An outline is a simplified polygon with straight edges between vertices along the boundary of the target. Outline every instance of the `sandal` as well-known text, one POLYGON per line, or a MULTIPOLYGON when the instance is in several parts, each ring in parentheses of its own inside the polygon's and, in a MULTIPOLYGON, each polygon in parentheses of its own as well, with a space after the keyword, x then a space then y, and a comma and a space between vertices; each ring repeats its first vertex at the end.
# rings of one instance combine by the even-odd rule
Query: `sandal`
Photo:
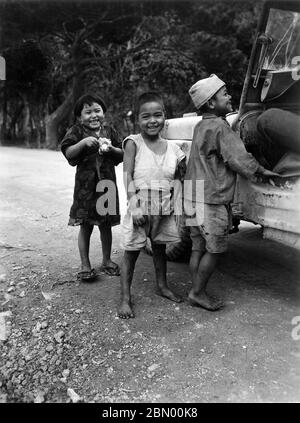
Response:
POLYGON ((79 279, 82 281, 90 281, 94 280, 97 276, 97 275, 94 268, 89 271, 82 271, 78 272, 77 277, 79 279))
POLYGON ((103 266, 103 264, 100 268, 100 271, 110 276, 120 276, 120 269, 118 265, 116 263, 115 266, 103 266))

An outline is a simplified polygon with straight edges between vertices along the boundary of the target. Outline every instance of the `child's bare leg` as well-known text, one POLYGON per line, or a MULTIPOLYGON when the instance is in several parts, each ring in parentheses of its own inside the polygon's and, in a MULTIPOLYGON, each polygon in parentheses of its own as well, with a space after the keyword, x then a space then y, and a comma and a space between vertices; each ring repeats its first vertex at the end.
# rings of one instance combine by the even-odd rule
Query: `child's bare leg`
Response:
POLYGON ((85 224, 81 224, 80 227, 78 239, 78 246, 80 255, 81 263, 81 270, 84 271, 89 271, 91 270, 91 266, 89 258, 89 256, 90 238, 93 230, 93 225, 85 224))
POLYGON ((121 297, 120 304, 118 310, 118 316, 121 318, 131 318, 135 317, 132 309, 131 298, 131 287, 134 270, 136 261, 139 255, 140 251, 126 251, 125 249, 124 255, 121 266, 121 275, 120 279, 121 285, 121 297))
POLYGON ((204 254, 199 251, 192 251, 190 262, 190 269, 192 277, 192 288, 188 296, 191 304, 199 306, 211 311, 219 310, 218 309, 223 306, 221 301, 213 297, 209 296, 206 292, 206 288, 210 277, 216 267, 217 261, 217 254, 213 254, 206 251, 204 254))
POLYGON ((102 264, 100 270, 104 271, 107 274, 111 276, 119 276, 120 274, 120 269, 117 263, 113 262, 111 259, 112 236, 112 234, 111 225, 108 223, 109 224, 104 224, 99 226, 101 240, 102 248, 102 264))
POLYGON ((102 265, 107 266, 112 266, 116 264, 111 261, 111 256, 112 238, 112 234, 111 225, 109 224, 104 224, 100 226, 99 227, 101 240, 102 248, 102 265))
POLYGON ((169 299, 170 300, 176 302, 182 302, 182 299, 169 289, 166 278, 167 267, 167 263, 165 250, 166 248, 165 244, 154 244, 152 241, 153 261, 154 265, 156 274, 156 279, 158 294, 169 299))
POLYGON ((159 228, 161 219, 162 219, 162 216, 156 215, 152 216, 151 217, 151 239, 154 240, 154 239, 158 233, 159 228))

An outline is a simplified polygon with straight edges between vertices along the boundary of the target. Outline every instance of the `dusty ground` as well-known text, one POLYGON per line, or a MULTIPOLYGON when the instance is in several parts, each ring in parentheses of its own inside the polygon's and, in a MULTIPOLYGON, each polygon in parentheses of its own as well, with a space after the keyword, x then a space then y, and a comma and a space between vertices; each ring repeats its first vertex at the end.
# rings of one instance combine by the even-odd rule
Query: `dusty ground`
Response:
MULTIPOLYGON (((0 313, 9 312, 0 321, 2 335, 5 327, 7 339, 0 342, 0 398, 2 402, 72 402, 72 388, 84 402, 280 402, 298 402, 300 398, 300 342, 292 339, 292 318, 299 315, 299 253, 275 243, 262 240, 259 227, 244 223, 240 233, 231 236, 230 250, 222 259, 210 287, 211 291, 225 299, 226 305, 223 311, 213 313, 190 307, 187 302, 177 305, 154 295, 154 277, 151 257, 141 254, 134 277, 135 318, 125 322, 117 318, 116 309, 119 296, 119 278, 101 275, 95 283, 88 285, 76 282, 76 273, 78 269, 77 228, 66 227, 72 196, 74 172, 59 152, 40 151, 11 148, 0 148, 1 205, 0 286, 0 313)), ((185 298, 191 285, 187 263, 168 263, 168 274, 170 285, 185 298)), ((91 256, 93 265, 99 268, 101 256, 97 227, 92 237, 91 256)), ((120 262, 122 252, 119 245, 121 227, 114 227, 113 259, 120 262)), ((118 176, 121 181, 122 166, 118 166, 118 176)), ((121 197, 124 201, 123 187, 120 181, 121 197)))

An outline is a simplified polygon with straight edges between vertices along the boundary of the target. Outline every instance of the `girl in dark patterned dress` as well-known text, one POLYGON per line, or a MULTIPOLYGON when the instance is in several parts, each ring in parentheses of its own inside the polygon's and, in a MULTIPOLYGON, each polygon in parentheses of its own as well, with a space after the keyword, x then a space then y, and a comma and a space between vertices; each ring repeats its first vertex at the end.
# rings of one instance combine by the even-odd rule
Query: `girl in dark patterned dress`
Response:
POLYGON ((118 192, 116 182, 115 166, 123 160, 123 154, 116 130, 104 123, 105 104, 101 98, 92 94, 85 94, 75 103, 74 112, 76 122, 67 132, 61 143, 61 150, 71 166, 77 166, 73 199, 73 203, 70 212, 69 226, 80 226, 78 244, 81 261, 81 271, 77 274, 81 280, 88 281, 95 279, 97 275, 90 263, 89 254, 90 238, 95 224, 99 227, 101 239, 103 258, 100 270, 110 275, 119 275, 119 266, 111 260, 112 231, 111 227, 120 223, 118 192))

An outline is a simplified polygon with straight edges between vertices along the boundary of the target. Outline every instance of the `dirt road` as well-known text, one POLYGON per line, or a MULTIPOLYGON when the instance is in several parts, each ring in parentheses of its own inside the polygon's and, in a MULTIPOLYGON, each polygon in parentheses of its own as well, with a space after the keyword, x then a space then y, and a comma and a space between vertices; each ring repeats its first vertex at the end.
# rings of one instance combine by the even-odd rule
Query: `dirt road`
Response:
MULTIPOLYGON (((73 389, 84 402, 270 402, 295 402, 300 400, 300 341, 295 339, 300 332, 292 323, 293 318, 300 315, 299 253, 275 243, 262 240, 259 227, 244 223, 239 233, 231 236, 230 251, 222 257, 211 284, 211 292, 224 298, 227 306, 221 311, 214 313, 191 307, 185 302, 178 305, 154 295, 154 276, 151 257, 142 254, 137 264, 133 288, 136 318, 124 322, 115 315, 119 296, 119 278, 101 275, 94 284, 77 283, 76 274, 79 264, 77 248, 77 229, 67 226, 69 208, 72 200, 74 171, 59 152, 31 150, 1 147, 0 154, 1 233, 0 239, 0 333, 8 339, 0 342, 0 401, 5 402, 68 402, 78 400, 69 389, 73 389)), ((174 290, 185 298, 191 286, 187 263, 168 263, 168 278, 174 290)), ((101 257, 98 229, 96 227, 92 236, 91 255, 92 265, 99 268, 101 257)), ((119 246, 121 227, 114 227, 113 260, 120 262, 122 254, 119 246)), ((117 168, 123 211, 125 202, 121 179, 122 165, 117 168)))

